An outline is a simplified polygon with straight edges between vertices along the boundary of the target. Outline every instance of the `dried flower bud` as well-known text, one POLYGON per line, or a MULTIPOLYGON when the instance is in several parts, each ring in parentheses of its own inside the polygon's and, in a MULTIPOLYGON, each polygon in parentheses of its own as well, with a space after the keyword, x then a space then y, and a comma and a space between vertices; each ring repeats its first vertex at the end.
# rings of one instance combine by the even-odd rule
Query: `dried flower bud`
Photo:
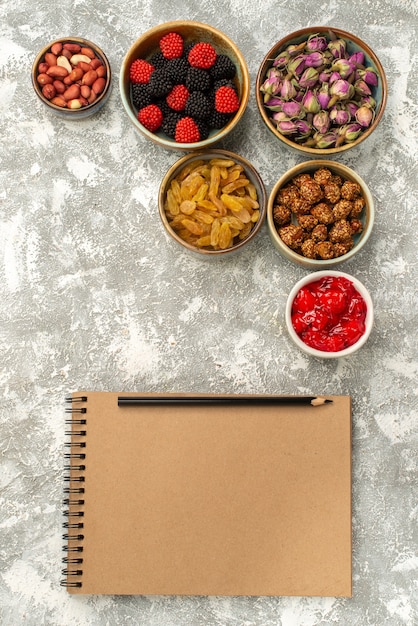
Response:
POLYGON ((290 121, 289 117, 287 116, 285 112, 281 111, 280 111, 273 113, 272 118, 275 122, 288 121, 290 121))
POLYGON ((287 66, 288 73, 296 77, 297 77, 301 75, 305 68, 305 55, 298 55, 289 62, 287 66))
POLYGON ((350 121, 350 117, 351 117, 348 111, 344 109, 340 109, 334 106, 331 110, 329 116, 330 116, 330 120, 337 125, 342 125, 346 124, 350 121))
POLYGON ((319 112, 321 108, 320 104, 315 94, 312 90, 307 90, 303 98, 302 103, 303 107, 305 108, 306 112, 315 114, 319 112))
POLYGON ((320 72, 318 78, 319 82, 324 83, 328 83, 331 75, 331 71, 329 69, 325 69, 320 72))
POLYGON ((365 105, 373 109, 375 109, 377 104, 375 99, 371 96, 366 96, 362 98, 360 103, 361 105, 365 105))
POLYGON ((346 44, 345 40, 341 39, 337 39, 328 43, 328 48, 332 53, 335 59, 336 58, 345 58, 346 54, 346 44))
POLYGON ((288 135, 292 135, 297 133, 297 127, 295 123, 289 120, 290 121, 282 121, 277 124, 277 128, 282 134, 286 136, 288 135))
POLYGON ((309 52, 321 51, 325 51, 328 45, 326 38, 317 35, 313 35, 309 37, 306 43, 305 49, 309 52))
POLYGON ((283 103, 282 108, 283 112, 290 118, 295 117, 299 117, 302 113, 303 115, 303 110, 301 104, 295 101, 289 101, 283 103))
POLYGON ((331 65, 331 70, 338 72, 341 78, 346 79, 353 72, 355 68, 350 62, 350 61, 344 58, 339 58, 331 65))
POLYGON ((341 80, 341 75, 336 71, 331 71, 329 75, 328 83, 331 84, 339 80, 341 80))
POLYGON ((364 70, 358 70, 358 74, 359 78, 363 79, 366 84, 372 86, 377 86, 378 84, 378 77, 376 73, 373 68, 369 67, 364 70))
POLYGON ((290 54, 289 56, 288 52, 284 51, 285 52, 280 53, 273 62, 273 67, 283 68, 286 66, 290 59, 290 54))
POLYGON ((292 99, 295 97, 296 93, 296 89, 292 81, 288 79, 285 79, 282 84, 280 90, 280 94, 283 99, 287 101, 292 99))
POLYGON ((318 80, 319 73, 314 67, 310 67, 305 69, 299 80, 299 86, 303 89, 308 89, 315 86, 318 80))
POLYGON ((361 51, 359 51, 354 53, 350 56, 348 60, 355 66, 364 65, 365 59, 364 53, 361 51))
POLYGON ((357 110, 359 107, 357 103, 353 101, 347 101, 349 102, 345 102, 344 106, 345 108, 349 113, 351 118, 354 118, 357 110))
POLYGON ((267 77, 260 89, 263 93, 271 95, 276 95, 280 89, 282 76, 280 72, 275 68, 270 68, 267 73, 267 77))
POLYGON ((365 105, 359 107, 355 115, 356 120, 363 128, 369 127, 372 121, 373 117, 373 112, 371 108, 365 105))
POLYGON ((313 125, 317 131, 321 134, 325 134, 329 130, 330 124, 330 118, 328 112, 324 110, 322 110, 313 116, 313 125))
POLYGON ((315 146, 320 149, 332 148, 336 145, 337 137, 337 132, 331 131, 324 134, 319 133, 315 133, 314 138, 315 142, 315 146))
POLYGON ((264 103, 267 108, 273 111, 279 111, 282 109, 283 101, 282 99, 276 96, 269 96, 267 93, 264 98, 264 103))
POLYGON ((317 98, 320 105, 321 109, 327 109, 330 99, 329 91, 329 87, 327 83, 323 83, 320 89, 317 93, 317 98))
POLYGON ((370 88, 364 80, 360 79, 354 83, 354 88, 356 93, 361 96, 370 96, 371 92, 370 88))
POLYGON ((337 102, 341 100, 345 100, 353 98, 354 93, 354 87, 347 80, 341 79, 334 82, 330 87, 330 92, 331 98, 330 102, 328 106, 331 107, 337 102))
POLYGON ((345 142, 351 142, 355 140, 359 136, 362 131, 361 125, 357 123, 352 123, 345 126, 343 126, 339 129, 338 134, 339 136, 337 141, 337 145, 340 145, 345 142))
POLYGON ((304 120, 297 120, 295 123, 298 135, 302 138, 308 137, 310 136, 312 131, 312 127, 304 120))
POLYGON ((308 67, 318 67, 322 66, 324 62, 322 54, 319 52, 313 52, 306 56, 305 61, 305 66, 308 67))

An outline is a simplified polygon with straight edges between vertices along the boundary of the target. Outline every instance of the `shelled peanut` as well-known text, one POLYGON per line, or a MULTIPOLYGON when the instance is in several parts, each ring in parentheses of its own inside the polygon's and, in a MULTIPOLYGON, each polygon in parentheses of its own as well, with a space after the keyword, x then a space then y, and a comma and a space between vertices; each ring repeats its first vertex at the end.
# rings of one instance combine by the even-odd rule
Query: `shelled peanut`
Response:
POLYGON ((97 57, 92 48, 71 42, 55 42, 45 54, 43 60, 39 63, 37 71, 37 81, 41 87, 42 95, 53 104, 62 108, 79 109, 93 103, 105 89, 107 78, 107 70, 101 59, 97 57))
POLYGON ((172 179, 166 194, 165 203, 165 210, 169 225, 183 240, 198 248, 212 250, 224 250, 247 237, 259 219, 260 214, 256 188, 247 177, 243 166, 230 159, 213 159, 206 161, 200 159, 187 164, 176 177, 172 179))

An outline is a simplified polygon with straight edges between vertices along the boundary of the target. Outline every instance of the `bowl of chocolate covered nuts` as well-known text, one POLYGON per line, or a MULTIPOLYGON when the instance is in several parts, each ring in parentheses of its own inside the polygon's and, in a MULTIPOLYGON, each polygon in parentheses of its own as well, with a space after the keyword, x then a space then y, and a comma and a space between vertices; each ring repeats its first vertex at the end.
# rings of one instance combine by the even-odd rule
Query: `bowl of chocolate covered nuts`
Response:
POLYGON ((38 53, 33 63, 31 76, 33 87, 37 96, 51 111, 60 116, 69 119, 83 119, 95 113, 104 106, 110 96, 111 88, 111 67, 105 54, 97 45, 85 39, 77 37, 67 37, 52 41, 38 53))
POLYGON ((267 199, 263 181, 252 164, 240 155, 226 150, 213 149, 207 151, 190 153, 182 157, 169 168, 161 183, 158 200, 160 217, 166 232, 172 240, 185 249, 203 258, 219 258, 228 256, 243 249, 256 237, 265 219, 267 199))
POLYGON ((273 244, 283 257, 311 270, 317 270, 334 267, 350 259, 362 249, 368 240, 372 231, 374 220, 374 204, 372 194, 363 179, 352 169, 340 163, 321 159, 300 163, 289 170, 276 182, 269 196, 267 208, 267 221, 269 233, 273 244))

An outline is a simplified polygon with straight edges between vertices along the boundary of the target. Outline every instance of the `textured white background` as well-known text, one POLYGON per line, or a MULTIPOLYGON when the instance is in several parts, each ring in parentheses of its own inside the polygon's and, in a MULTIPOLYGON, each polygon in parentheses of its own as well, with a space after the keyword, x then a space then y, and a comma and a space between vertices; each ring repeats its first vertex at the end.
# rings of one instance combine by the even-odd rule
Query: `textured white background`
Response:
POLYGON ((418 10, 414 0, 311 1, 304 2, 228 0, 201 3, 186 1, 69 0, 63 3, 4 0, 0 6, 1 215, 0 236, 0 357, 1 408, 0 413, 0 623, 6 626, 104 626, 140 624, 148 626, 317 626, 331 625, 410 626, 417 623, 417 341, 416 238, 417 176, 417 72, 418 10), (289 393, 341 393, 353 396, 353 539, 354 599, 315 598, 69 597, 61 586, 61 511, 64 428, 63 395, 80 387, 94 390, 289 393), (166 238, 158 219, 157 194, 162 175, 181 154, 161 150, 136 134, 122 108, 118 87, 119 65, 132 42, 150 26, 173 19, 196 19, 221 29, 242 49, 251 73, 251 97, 244 119, 221 146, 240 153, 257 167, 269 192, 279 176, 302 158, 278 145, 262 123, 255 106, 254 86, 258 65, 276 40, 300 27, 325 24, 345 29, 364 38, 381 59, 389 82, 388 104, 381 126, 361 147, 338 158, 365 178, 376 200, 376 224, 366 249, 341 269, 358 277, 371 291, 376 311, 375 328, 367 345, 351 358, 329 362, 311 359, 298 352, 285 333, 283 317, 287 292, 306 271, 283 260, 272 248, 265 227, 251 246, 235 258, 211 264, 189 256, 166 238), (114 89, 105 110, 87 121, 65 122, 48 113, 34 97, 30 81, 31 64, 38 50, 55 37, 82 36, 99 44, 109 57, 114 73, 114 89))

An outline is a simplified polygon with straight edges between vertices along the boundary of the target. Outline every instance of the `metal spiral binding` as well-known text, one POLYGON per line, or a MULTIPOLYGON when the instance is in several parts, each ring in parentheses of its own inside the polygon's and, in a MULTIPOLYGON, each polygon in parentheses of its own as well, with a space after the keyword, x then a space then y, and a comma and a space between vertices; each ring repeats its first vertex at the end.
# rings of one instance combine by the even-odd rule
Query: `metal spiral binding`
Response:
POLYGON ((87 396, 67 396, 64 401, 72 406, 65 407, 65 413, 73 416, 65 420, 66 425, 71 427, 71 430, 66 430, 65 435, 71 439, 64 444, 70 450, 63 455, 66 462, 64 466, 64 482, 69 483, 64 488, 63 506, 68 507, 62 512, 66 519, 63 523, 64 533, 62 537, 65 542, 62 550, 68 554, 61 559, 64 566, 61 573, 65 578, 60 582, 61 586, 68 588, 82 588, 82 581, 78 579, 83 575, 82 563, 83 565, 83 546, 78 544, 85 538, 82 532, 84 526, 84 511, 79 508, 84 506, 83 495, 86 489, 82 485, 85 481, 84 475, 86 454, 84 450, 87 442, 78 439, 86 436, 86 430, 82 427, 87 424, 87 419, 80 416, 87 413, 86 407, 75 406, 79 403, 87 402, 87 396))

